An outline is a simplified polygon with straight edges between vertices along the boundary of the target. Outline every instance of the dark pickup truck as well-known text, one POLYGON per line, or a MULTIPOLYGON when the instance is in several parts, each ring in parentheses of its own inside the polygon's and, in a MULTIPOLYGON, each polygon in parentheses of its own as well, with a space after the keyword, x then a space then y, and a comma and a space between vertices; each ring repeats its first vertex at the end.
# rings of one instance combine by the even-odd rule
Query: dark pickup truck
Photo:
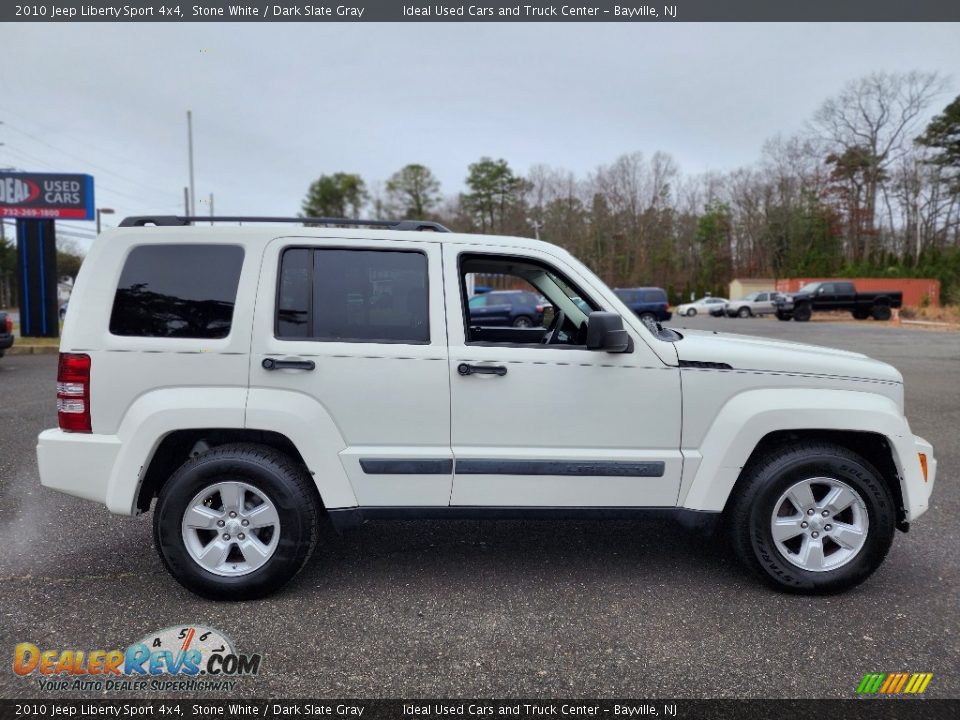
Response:
POLYGON ((10 348, 14 344, 13 325, 12 318, 7 313, 0 311, 0 356, 2 358, 6 350, 10 348))
POLYGON ((893 308, 900 308, 902 304, 902 293, 897 291, 886 291, 867 293, 858 293, 852 282, 838 281, 810 282, 795 293, 782 295, 775 301, 776 315, 779 320, 809 321, 814 311, 838 310, 851 312, 854 318, 862 320, 872 317, 876 320, 885 321, 891 318, 893 308))

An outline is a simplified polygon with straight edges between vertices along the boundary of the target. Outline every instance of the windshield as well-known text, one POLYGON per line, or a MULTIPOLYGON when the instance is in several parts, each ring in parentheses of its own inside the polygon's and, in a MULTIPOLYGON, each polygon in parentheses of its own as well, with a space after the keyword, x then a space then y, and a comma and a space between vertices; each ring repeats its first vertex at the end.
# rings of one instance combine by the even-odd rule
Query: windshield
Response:
POLYGON ((800 288, 799 293, 814 293, 821 283, 817 282, 812 282, 814 283, 809 283, 800 288))

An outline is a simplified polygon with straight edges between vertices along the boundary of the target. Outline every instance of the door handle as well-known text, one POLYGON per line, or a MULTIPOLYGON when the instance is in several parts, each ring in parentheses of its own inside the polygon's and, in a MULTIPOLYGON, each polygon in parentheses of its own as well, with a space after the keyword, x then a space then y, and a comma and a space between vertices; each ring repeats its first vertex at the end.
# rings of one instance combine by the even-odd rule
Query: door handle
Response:
POLYGON ((507 375, 507 368, 503 366, 477 365, 473 365, 465 363, 460 363, 457 369, 460 376, 468 376, 472 374, 484 374, 502 376, 507 375))
POLYGON ((261 364, 264 369, 270 371, 280 369, 291 369, 306 370, 310 371, 314 370, 316 366, 314 361, 310 360, 279 360, 272 358, 264 358, 261 364))

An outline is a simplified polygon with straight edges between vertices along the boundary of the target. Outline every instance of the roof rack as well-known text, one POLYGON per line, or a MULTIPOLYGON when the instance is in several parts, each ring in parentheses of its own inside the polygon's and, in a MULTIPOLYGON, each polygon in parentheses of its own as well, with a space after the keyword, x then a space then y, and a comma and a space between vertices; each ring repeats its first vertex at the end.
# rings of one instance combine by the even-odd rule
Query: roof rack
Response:
POLYGON ((436 222, 416 220, 373 220, 320 217, 267 217, 245 216, 136 216, 126 217, 119 223, 119 227, 169 226, 187 226, 194 223, 223 222, 298 223, 309 225, 330 225, 379 227, 404 231, 419 231, 450 232, 448 228, 436 222))

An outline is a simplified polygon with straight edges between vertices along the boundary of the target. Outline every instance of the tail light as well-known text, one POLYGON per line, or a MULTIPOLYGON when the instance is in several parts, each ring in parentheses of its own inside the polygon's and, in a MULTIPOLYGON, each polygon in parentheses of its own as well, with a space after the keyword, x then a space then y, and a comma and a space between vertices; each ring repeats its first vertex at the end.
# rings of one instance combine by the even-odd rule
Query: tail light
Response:
POLYGON ((57 384, 57 402, 58 422, 60 429, 69 432, 91 433, 90 396, 90 380, 91 358, 85 354, 61 353, 59 357, 57 384))
POLYGON ((544 305, 540 304, 537 304, 535 308, 537 313, 543 313, 544 311, 544 305))
POLYGON ((10 315, 6 315, 5 323, 6 325, 6 334, 12 334, 13 330, 13 321, 10 315))

